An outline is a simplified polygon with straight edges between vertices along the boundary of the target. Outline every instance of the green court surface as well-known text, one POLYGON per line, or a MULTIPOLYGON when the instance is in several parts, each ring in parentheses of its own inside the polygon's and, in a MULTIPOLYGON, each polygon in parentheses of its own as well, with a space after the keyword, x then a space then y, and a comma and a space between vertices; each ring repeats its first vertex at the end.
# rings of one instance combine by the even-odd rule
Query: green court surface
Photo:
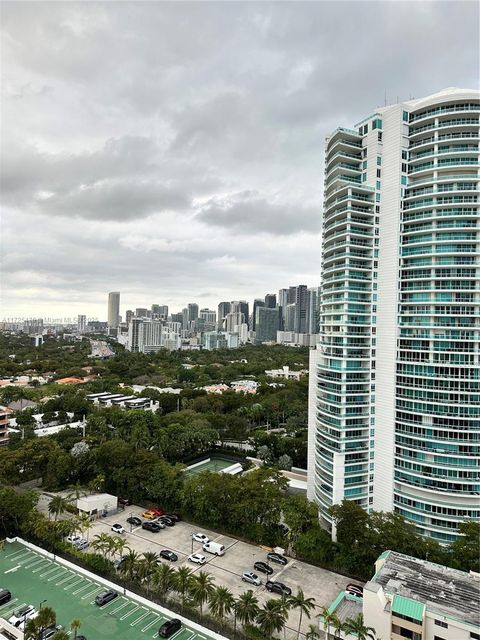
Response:
MULTIPOLYGON (((13 610, 24 604, 31 604, 38 609, 42 601, 46 600, 45 605, 53 608, 57 614, 57 622, 69 630, 70 622, 76 618, 80 620, 82 625, 79 632, 89 640, 137 640, 158 637, 158 629, 167 617, 122 595, 122 589, 118 590, 119 596, 103 607, 99 607, 93 602, 96 596, 107 588, 75 571, 49 559, 17 542, 6 544, 0 552, 0 588, 11 590, 12 598, 10 602, 0 607, 0 617, 9 618, 13 610)), ((211 636, 199 633, 184 626, 178 632, 171 636, 174 640, 209 640, 211 636)))
POLYGON ((187 468, 185 472, 188 475, 193 475, 198 474, 205 471, 219 472, 231 466, 236 463, 234 461, 228 460, 221 458, 210 458, 201 463, 197 464, 191 468, 187 468))

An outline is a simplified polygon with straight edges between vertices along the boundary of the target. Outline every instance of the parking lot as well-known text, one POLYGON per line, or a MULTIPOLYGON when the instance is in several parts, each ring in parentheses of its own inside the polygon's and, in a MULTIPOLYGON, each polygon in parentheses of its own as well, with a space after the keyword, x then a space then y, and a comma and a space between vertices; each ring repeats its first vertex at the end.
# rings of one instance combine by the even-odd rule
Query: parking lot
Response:
MULTIPOLYGON (((121 594, 109 603, 99 608, 95 603, 95 597, 106 590, 104 586, 92 578, 83 575, 74 568, 67 567, 17 542, 6 544, 0 552, 0 581, 2 588, 8 588, 12 594, 12 599, 0 607, 0 617, 9 618, 14 610, 26 604, 30 604, 39 609, 44 602, 57 612, 57 621, 70 633, 69 624, 75 618, 80 619, 82 625, 80 631, 89 640, 144 640, 158 636, 158 629, 168 618, 158 611, 121 594)), ((207 640, 212 637, 206 633, 199 633, 188 626, 184 626, 172 636, 173 640, 207 640)))
MULTIPOLYGON (((125 537, 130 548, 138 552, 168 550, 174 551, 178 556, 178 562, 170 564, 174 566, 187 565, 195 572, 203 569, 213 576, 216 584, 227 586, 236 597, 248 589, 253 589, 261 604, 271 598, 281 597, 267 591, 263 585, 256 587, 241 580, 241 573, 246 570, 253 570, 253 563, 259 560, 266 561, 266 550, 204 528, 200 528, 185 522, 179 522, 156 533, 149 532, 139 527, 131 527, 126 521, 131 514, 140 517, 144 508, 127 507, 125 511, 113 516, 96 520, 89 534, 91 538, 98 533, 108 533, 115 535, 111 530, 112 523, 121 523, 126 530, 125 537), (204 533, 213 541, 223 544, 226 548, 225 555, 217 557, 203 551, 201 543, 192 541, 192 533, 200 531, 204 533), (187 558, 193 551, 206 556, 207 564, 201 566, 188 562, 187 558)), ((281 581, 291 588, 294 595, 300 587, 307 597, 315 597, 316 609, 311 621, 304 616, 301 630, 305 632, 314 617, 319 615, 323 606, 328 606, 350 581, 347 577, 290 558, 286 566, 270 563, 274 572, 270 579, 281 581)), ((298 626, 298 613, 291 610, 288 625, 292 631, 286 636, 297 637, 293 632, 298 626)), ((266 576, 257 572, 264 583, 266 576)))

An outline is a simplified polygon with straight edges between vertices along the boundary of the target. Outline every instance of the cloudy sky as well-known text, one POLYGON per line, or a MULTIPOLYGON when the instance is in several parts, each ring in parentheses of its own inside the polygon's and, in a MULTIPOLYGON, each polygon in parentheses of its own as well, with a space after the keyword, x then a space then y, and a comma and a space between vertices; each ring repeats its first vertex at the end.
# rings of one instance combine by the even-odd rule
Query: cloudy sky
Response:
POLYGON ((478 84, 478 4, 474 2, 333 2, 308 3, 160 2, 7 2, 2 4, 2 137, 1 158, 3 207, 1 276, 3 316, 72 316, 79 313, 105 320, 107 291, 121 290, 121 309, 167 302, 174 311, 192 301, 210 307, 223 300, 257 297, 291 284, 318 285, 319 276, 324 137, 338 125, 352 125, 383 104, 386 90, 388 103, 431 94, 448 85, 474 89, 478 84))

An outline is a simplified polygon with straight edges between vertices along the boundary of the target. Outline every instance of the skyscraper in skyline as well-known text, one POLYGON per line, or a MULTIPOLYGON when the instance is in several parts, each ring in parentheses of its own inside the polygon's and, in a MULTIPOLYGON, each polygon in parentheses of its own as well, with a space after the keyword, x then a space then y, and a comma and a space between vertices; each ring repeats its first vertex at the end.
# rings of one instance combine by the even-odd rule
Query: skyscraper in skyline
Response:
POLYGON ((120 292, 116 291, 114 292, 110 292, 108 296, 108 327, 112 329, 118 328, 119 324, 120 295, 120 292))
POLYGON ((329 507, 347 498, 368 510, 397 511, 413 524, 418 532, 446 544, 457 537, 458 524, 466 519, 479 520, 480 367, 479 162, 479 92, 449 89, 428 97, 378 109, 351 129, 337 128, 327 140, 326 155, 322 253, 320 346, 310 354, 308 496, 318 503, 323 521, 332 527, 329 507))

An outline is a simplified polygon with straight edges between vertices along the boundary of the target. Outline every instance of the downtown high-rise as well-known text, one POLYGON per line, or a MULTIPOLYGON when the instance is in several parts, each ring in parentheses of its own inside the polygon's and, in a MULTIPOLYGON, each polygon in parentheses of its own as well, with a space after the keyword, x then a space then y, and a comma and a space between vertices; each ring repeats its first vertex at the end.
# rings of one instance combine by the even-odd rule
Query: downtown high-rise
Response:
POLYGON ((480 520, 480 298, 479 129, 480 103, 478 91, 448 89, 431 96, 378 109, 352 128, 337 128, 326 141, 325 176, 320 305, 320 342, 310 362, 308 496, 317 502, 324 525, 333 527, 328 508, 344 499, 353 500, 367 510, 396 511, 414 524, 418 532, 442 542, 452 541, 462 520, 480 520))

